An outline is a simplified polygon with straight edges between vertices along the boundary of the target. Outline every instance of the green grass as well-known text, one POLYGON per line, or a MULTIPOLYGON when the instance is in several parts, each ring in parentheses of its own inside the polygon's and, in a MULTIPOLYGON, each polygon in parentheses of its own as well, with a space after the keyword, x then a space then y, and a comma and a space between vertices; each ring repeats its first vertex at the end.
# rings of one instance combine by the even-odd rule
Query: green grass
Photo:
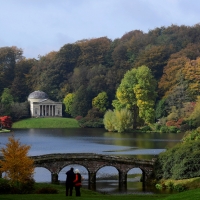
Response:
POLYGON ((21 120, 17 122, 15 122, 13 123, 12 128, 20 129, 27 128, 78 128, 79 126, 77 120, 69 118, 31 118, 27 119, 21 120))
MULTIPOLYGON (((183 192, 175 194, 145 194, 137 195, 139 194, 116 195, 112 195, 106 194, 106 195, 82 188, 81 189, 81 197, 79 197, 79 199, 86 200, 121 200, 121 199, 126 200, 174 200, 188 200, 190 199, 195 200, 199 200, 200 198, 200 189, 190 190, 183 192)), ((66 197, 65 194, 65 189, 64 185, 56 185, 45 183, 36 183, 35 185, 36 189, 49 186, 58 190, 58 194, 19 194, 7 195, 9 194, 4 195, 0 195, 0 199, 3 200, 58 200, 65 200, 66 198, 71 199, 78 199, 75 195, 75 190, 73 190, 73 196, 71 197, 66 197)))

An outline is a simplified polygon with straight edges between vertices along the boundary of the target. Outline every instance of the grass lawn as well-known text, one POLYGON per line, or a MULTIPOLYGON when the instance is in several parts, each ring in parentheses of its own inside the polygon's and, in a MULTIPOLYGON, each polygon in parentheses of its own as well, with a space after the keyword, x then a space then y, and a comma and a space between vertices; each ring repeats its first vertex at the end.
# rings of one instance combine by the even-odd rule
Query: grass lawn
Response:
POLYGON ((12 128, 79 128, 79 124, 78 124, 77 120, 70 118, 61 118, 57 117, 55 118, 31 118, 18 121, 13 123, 12 128))
POLYGON ((187 191, 175 194, 163 194, 165 195, 159 194, 148 194, 138 195, 134 194, 120 195, 110 195, 106 194, 106 195, 102 194, 82 188, 81 189, 81 197, 76 197, 75 194, 75 190, 73 190, 73 196, 71 197, 66 197, 65 194, 65 187, 62 185, 56 185, 40 183, 36 183, 36 188, 40 188, 48 186, 55 188, 58 190, 58 194, 24 194, 4 195, 0 195, 0 199, 3 200, 65 200, 66 198, 71 199, 76 199, 78 198, 84 200, 122 200, 120 199, 127 200, 178 200, 191 200, 189 199, 195 200, 199 200, 200 198, 200 189, 192 190, 187 191))

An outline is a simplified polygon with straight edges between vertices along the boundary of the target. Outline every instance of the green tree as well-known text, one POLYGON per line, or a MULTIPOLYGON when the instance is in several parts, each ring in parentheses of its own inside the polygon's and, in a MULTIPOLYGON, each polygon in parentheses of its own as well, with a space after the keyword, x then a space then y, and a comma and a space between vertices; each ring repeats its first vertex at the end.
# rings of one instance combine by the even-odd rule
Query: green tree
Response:
POLYGON ((118 110, 114 110, 115 118, 114 126, 116 131, 120 132, 124 132, 132 128, 133 124, 133 119, 132 114, 129 109, 123 108, 125 109, 118 110))
POLYGON ((18 121, 17 120, 30 117, 30 105, 28 101, 20 103, 16 102, 11 105, 10 114, 10 115, 14 121, 18 121))
POLYGON ((133 68, 132 70, 127 71, 119 86, 117 90, 116 95, 118 102, 116 101, 113 102, 113 105, 116 105, 116 109, 118 108, 125 107, 131 111, 134 117, 133 122, 133 128, 136 128, 138 119, 138 115, 147 124, 153 122, 155 114, 154 109, 156 94, 155 89, 156 91, 156 82, 151 73, 151 71, 148 67, 144 66, 142 66, 137 69, 133 68))
POLYGON ((10 115, 11 104, 14 102, 13 97, 11 94, 11 92, 9 88, 4 88, 3 95, 2 93, 1 99, 1 103, 5 109, 5 111, 4 115, 10 115))
MULTIPOLYGON (((28 79, 27 77, 29 73, 29 72, 34 65, 35 64, 37 63, 35 59, 22 59, 16 63, 16 66, 14 71, 15 75, 15 76, 10 88, 14 99, 17 102, 23 102, 27 100, 27 97, 30 92, 31 90, 32 92, 32 85, 30 88, 29 85, 27 84, 27 80, 30 78, 31 79, 35 79, 36 77, 30 76, 28 79)), ((35 76, 35 74, 33 75, 35 76)))
POLYGON ((196 127, 200 126, 200 96, 198 96, 197 99, 195 106, 193 111, 189 117, 189 121, 190 120, 194 121, 196 127))
POLYGON ((124 132, 132 128, 133 123, 133 119, 132 114, 128 109, 124 108, 120 110, 115 110, 113 111, 109 110, 105 113, 103 121, 106 130, 110 131, 124 132))
POLYGON ((115 117, 115 113, 111 110, 110 110, 106 111, 106 112, 104 116, 103 121, 105 129, 109 131, 110 132, 114 132, 115 130, 114 123, 115 125, 115 119, 116 121, 115 117))
POLYGON ((17 48, 18 47, 12 46, 14 47, 4 47, 0 48, 0 92, 1 94, 4 88, 9 88, 12 83, 12 82, 14 78, 14 71, 16 66, 16 62, 20 60, 22 57, 23 50, 22 52, 22 50, 17 48))
POLYGON ((102 92, 98 94, 97 97, 95 97, 92 101, 92 106, 99 109, 100 112, 104 113, 106 110, 108 106, 108 97, 106 93, 107 92, 102 92))
POLYGON ((66 95, 63 101, 63 102, 65 106, 65 112, 70 115, 71 115, 72 105, 74 98, 74 93, 70 93, 66 95))
POLYGON ((156 81, 153 77, 151 71, 148 67, 144 66, 142 66, 137 69, 136 77, 137 81, 137 83, 133 88, 137 101, 137 105, 139 109, 139 115, 144 121, 144 122, 148 124, 154 122, 155 118, 155 109, 154 111, 155 101, 157 96, 156 91, 156 81))
POLYGON ((75 117, 80 116, 85 117, 87 115, 88 109, 89 111, 92 107, 92 101, 91 94, 89 90, 87 90, 87 88, 83 86, 82 86, 75 92, 74 97, 74 101, 73 101, 71 109, 71 113, 72 117, 75 117))

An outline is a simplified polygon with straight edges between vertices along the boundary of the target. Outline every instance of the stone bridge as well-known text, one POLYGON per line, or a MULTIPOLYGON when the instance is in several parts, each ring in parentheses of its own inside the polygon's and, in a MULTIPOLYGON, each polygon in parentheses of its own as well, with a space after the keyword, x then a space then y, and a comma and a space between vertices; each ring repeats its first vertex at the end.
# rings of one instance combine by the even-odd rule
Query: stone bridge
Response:
POLYGON ((145 189, 145 183, 151 175, 153 171, 154 160, 143 160, 125 157, 113 156, 97 154, 89 153, 71 153, 69 154, 49 154, 37 156, 30 156, 34 161, 35 167, 42 167, 48 169, 51 173, 51 179, 52 183, 56 183, 60 181, 58 181, 58 175, 61 170, 65 167, 70 165, 77 164, 85 167, 88 172, 88 188, 94 190, 96 189, 96 174, 99 169, 106 166, 110 166, 114 167, 118 170, 119 182, 119 189, 126 189, 127 185, 127 175, 128 171, 134 168, 140 168, 142 172, 143 189, 145 189))

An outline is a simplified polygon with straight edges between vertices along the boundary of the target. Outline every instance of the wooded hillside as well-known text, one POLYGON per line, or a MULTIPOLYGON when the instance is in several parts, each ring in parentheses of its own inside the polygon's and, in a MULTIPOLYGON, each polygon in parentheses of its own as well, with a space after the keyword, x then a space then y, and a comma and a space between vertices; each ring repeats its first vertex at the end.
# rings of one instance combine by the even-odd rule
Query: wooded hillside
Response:
MULTIPOLYGON (((49 52, 47 55, 41 56, 37 59, 26 59, 23 55, 22 49, 15 47, 0 47, 0 95, 2 95, 5 88, 9 88, 15 102, 25 102, 29 94, 36 90, 41 90, 47 93, 52 100, 61 101, 69 94, 74 94, 74 98, 71 106, 72 117, 81 116, 86 116, 92 108, 92 100, 102 92, 106 92, 109 103, 105 109, 112 109, 112 101, 115 99, 116 91, 124 75, 127 71, 144 65, 151 69, 152 73, 158 84, 157 83, 156 118, 159 119, 173 114, 169 120, 179 119, 186 116, 188 112, 193 109, 192 102, 196 102, 197 98, 200 92, 200 23, 191 27, 172 25, 168 27, 160 27, 145 33, 139 30, 134 30, 127 33, 113 41, 106 37, 80 40, 75 43, 63 45, 58 52, 49 52)), ((0 116, 4 112, 0 108, 0 116)))

